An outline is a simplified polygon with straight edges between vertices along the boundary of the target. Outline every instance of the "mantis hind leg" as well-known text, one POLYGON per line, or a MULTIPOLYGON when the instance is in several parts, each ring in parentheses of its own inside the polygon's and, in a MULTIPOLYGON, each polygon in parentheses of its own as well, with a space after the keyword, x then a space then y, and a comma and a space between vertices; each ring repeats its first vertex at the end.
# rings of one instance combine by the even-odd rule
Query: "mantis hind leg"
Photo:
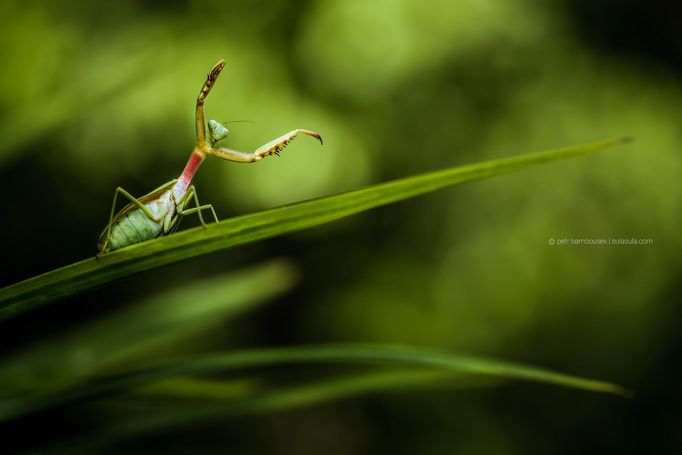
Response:
POLYGON ((154 221, 160 221, 160 218, 156 217, 144 204, 121 187, 117 187, 114 197, 111 209, 109 221, 107 225, 105 242, 101 245, 100 254, 104 252, 110 240, 112 228, 116 211, 115 212, 118 196, 120 194, 126 198, 134 205, 142 211, 149 218, 154 221))
POLYGON ((218 218, 212 204, 201 205, 198 198, 197 192, 193 184, 191 185, 183 197, 178 205, 178 214, 182 216, 197 213, 197 214, 202 226, 206 226, 202 213, 203 210, 210 210, 215 222, 218 222, 218 218), (191 199, 194 202, 195 206, 188 209, 184 209, 191 199))

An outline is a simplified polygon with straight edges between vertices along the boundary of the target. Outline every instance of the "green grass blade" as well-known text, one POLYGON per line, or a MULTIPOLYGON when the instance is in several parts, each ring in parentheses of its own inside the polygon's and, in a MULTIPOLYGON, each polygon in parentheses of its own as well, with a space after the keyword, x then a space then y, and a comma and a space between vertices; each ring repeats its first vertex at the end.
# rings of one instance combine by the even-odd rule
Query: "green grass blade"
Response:
POLYGON ((198 280, 163 291, 153 296, 133 303, 111 314, 107 314, 81 327, 59 336, 48 338, 37 344, 0 359, 0 401, 7 396, 26 396, 38 390, 45 395, 49 390, 58 391, 80 383, 87 377, 126 366, 127 370, 146 360, 164 355, 163 346, 172 346, 171 350, 177 358, 177 351, 188 344, 188 338, 204 336, 206 329, 223 323, 230 318, 267 301, 289 290, 296 280, 293 265, 280 259, 257 266, 198 280))
POLYGON ((406 347, 374 345, 356 345, 308 346, 241 351, 232 353, 192 358, 142 370, 117 378, 99 385, 105 388, 131 387, 172 377, 192 375, 208 372, 240 369, 284 364, 331 363, 379 363, 438 369, 510 379, 533 381, 580 389, 593 392, 610 393, 626 396, 631 393, 619 386, 606 382, 583 378, 525 365, 475 357, 459 356, 406 347))
POLYGON ((447 354, 413 348, 376 345, 332 345, 328 346, 306 346, 239 351, 231 353, 195 357, 169 362, 156 366, 114 376, 109 376, 57 393, 25 399, 7 400, 0 404, 0 421, 7 420, 26 414, 76 401, 82 402, 99 397, 107 397, 133 389, 173 378, 219 372, 237 371, 252 368, 286 364, 318 364, 322 363, 347 364, 367 363, 446 371, 507 379, 533 381, 595 392, 631 396, 629 391, 617 385, 602 381, 589 379, 516 363, 447 354))
MULTIPOLYGON (((232 418, 247 415, 278 412, 320 404, 370 393, 396 390, 402 392, 408 389, 445 389, 449 391, 496 386, 500 385, 500 381, 494 380, 472 382, 471 377, 465 377, 457 373, 442 371, 411 371, 400 370, 396 371, 363 372, 316 380, 301 384, 278 387, 270 390, 257 390, 245 397, 226 399, 219 382, 208 387, 218 391, 212 400, 175 403, 170 406, 164 406, 168 401, 160 403, 149 402, 149 396, 134 394, 130 402, 127 396, 117 401, 96 404, 96 412, 100 415, 114 409, 124 412, 125 418, 115 420, 100 430, 78 439, 60 443, 61 447, 68 451, 76 449, 91 452, 116 442, 140 436, 215 419, 232 418), (139 409, 140 397, 146 405, 143 410, 139 409)), ((203 389, 206 384, 202 382, 197 385, 203 389)))
POLYGON ((112 252, 98 259, 94 258, 84 260, 7 287, 0 289, 0 320, 48 303, 106 285, 115 281, 144 271, 227 248, 303 229, 449 186, 520 170, 529 166, 559 159, 588 154, 625 141, 624 139, 612 139, 590 144, 489 161, 437 171, 392 181, 328 197, 320 198, 229 219, 204 228, 199 227, 112 252))
POLYGON ((164 393, 164 401, 156 402, 144 393, 134 393, 117 400, 100 402, 89 405, 86 409, 98 415, 110 415, 106 425, 85 435, 61 441, 43 450, 47 453, 91 453, 98 452, 114 443, 163 431, 216 419, 232 418, 247 415, 272 413, 320 404, 370 393, 396 390, 403 393, 407 389, 436 389, 450 391, 486 387, 500 386, 501 381, 493 379, 483 380, 478 377, 474 383, 471 376, 466 377, 456 373, 437 370, 417 371, 395 370, 397 371, 362 372, 315 380, 302 384, 283 386, 268 390, 255 389, 247 396, 235 397, 233 384, 216 381, 197 381, 197 394, 207 400, 187 401, 186 389, 196 380, 186 380, 179 393, 181 401, 168 404, 168 394, 164 393))
MULTIPOLYGON (((220 400, 235 399, 243 400, 251 396, 263 396, 273 388, 253 378, 227 381, 192 377, 178 377, 133 390, 115 402, 122 403, 129 399, 137 404, 142 400, 157 409, 159 405, 172 407, 179 403, 191 403, 198 404, 220 400)), ((324 383, 340 381, 345 383, 349 378, 356 378, 361 390, 369 390, 389 388, 395 386, 406 386, 413 383, 422 387, 425 381, 449 390, 458 389, 470 389, 499 386, 507 382, 498 378, 474 376, 450 371, 424 369, 414 370, 390 368, 382 368, 378 371, 364 371, 324 378, 324 383)), ((313 383, 320 384, 320 377, 313 381, 295 385, 295 389, 305 389, 313 383)), ((355 393, 355 387, 350 387, 350 392, 355 393)), ((183 412, 189 411, 183 406, 183 412)), ((282 390, 278 386, 277 391, 282 390)))

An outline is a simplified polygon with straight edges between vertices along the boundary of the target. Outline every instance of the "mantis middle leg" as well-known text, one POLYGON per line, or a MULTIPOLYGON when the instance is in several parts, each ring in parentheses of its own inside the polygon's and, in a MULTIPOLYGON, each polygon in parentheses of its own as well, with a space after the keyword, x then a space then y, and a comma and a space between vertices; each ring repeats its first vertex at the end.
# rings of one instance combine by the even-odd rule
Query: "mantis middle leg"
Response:
POLYGON ((200 221, 203 226, 207 225, 204 220, 202 214, 202 210, 210 210, 215 222, 218 222, 218 218, 212 204, 200 205, 196 189, 194 185, 190 185, 187 191, 180 201, 179 201, 177 210, 179 215, 187 215, 197 213, 200 221), (195 207, 185 209, 186 205, 189 203, 190 199, 194 201, 195 207))

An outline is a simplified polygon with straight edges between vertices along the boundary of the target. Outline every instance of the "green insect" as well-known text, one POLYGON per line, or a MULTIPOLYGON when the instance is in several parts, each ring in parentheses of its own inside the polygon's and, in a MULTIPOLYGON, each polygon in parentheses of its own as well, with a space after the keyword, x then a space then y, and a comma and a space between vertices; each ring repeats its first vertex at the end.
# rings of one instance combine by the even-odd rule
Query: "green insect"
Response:
POLYGON ((217 142, 227 137, 228 133, 227 127, 211 119, 206 126, 204 118, 204 102, 225 64, 225 60, 220 60, 211 70, 199 94, 196 105, 196 130, 197 142, 181 175, 140 198, 136 198, 120 187, 116 189, 112 206, 109 222, 100 236, 98 243, 99 255, 130 245, 170 234, 176 230, 183 216, 196 213, 202 225, 206 226, 201 211, 209 210, 214 220, 219 221, 211 204, 200 205, 195 187, 190 184, 197 169, 207 156, 213 156, 230 161, 241 163, 253 163, 273 154, 278 154, 299 134, 309 135, 322 142, 320 135, 308 130, 296 129, 260 147, 252 153, 244 153, 221 147, 213 147, 217 142), (114 212, 119 194, 131 202, 115 214, 114 212), (188 207, 193 202, 195 206, 188 207))

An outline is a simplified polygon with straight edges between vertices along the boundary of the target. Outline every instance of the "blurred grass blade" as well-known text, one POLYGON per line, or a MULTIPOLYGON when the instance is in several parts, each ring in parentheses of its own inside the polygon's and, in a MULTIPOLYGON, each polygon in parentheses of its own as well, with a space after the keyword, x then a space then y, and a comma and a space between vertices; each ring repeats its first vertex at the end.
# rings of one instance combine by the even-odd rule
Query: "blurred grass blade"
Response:
POLYGON ((98 359, 97 369, 109 368, 113 365, 126 365, 129 369, 132 360, 141 358, 145 360, 151 351, 158 361, 159 349, 169 345, 176 356, 182 344, 187 344, 187 338, 194 336, 207 336, 207 329, 230 319, 254 307, 262 304, 290 290, 296 281, 296 272, 293 264, 284 260, 274 260, 261 265, 197 280, 174 289, 154 295, 140 302, 128 305, 124 310, 103 319, 96 324, 91 324, 79 334, 81 346, 92 345, 89 357, 98 359))
POLYGON ((606 382, 583 378, 525 365, 473 357, 452 355, 408 347, 373 345, 351 345, 307 346, 240 351, 231 353, 189 358, 115 377, 97 384, 96 388, 103 387, 103 390, 135 387, 168 378, 221 371, 286 364, 331 363, 376 363, 402 365, 409 365, 414 367, 431 368, 512 379, 541 382, 595 392, 609 393, 627 396, 631 393, 619 386, 606 382))
MULTIPOLYGON (((263 396, 268 385, 255 378, 228 380, 203 379, 195 377, 178 377, 172 379, 158 382, 135 389, 116 402, 122 403, 129 398, 135 402, 141 399, 157 408, 159 404, 180 402, 185 403, 190 402, 196 404, 236 398, 243 399, 247 394, 263 396)), ((427 369, 409 370, 388 367, 376 371, 346 374, 333 377, 334 382, 355 378, 361 385, 381 389, 393 386, 406 386, 414 383, 421 386, 426 382, 432 382, 450 390, 455 389, 469 389, 498 386, 507 382, 498 378, 467 375, 457 372, 427 369)), ((307 383, 295 385, 297 389, 308 387, 307 383)), ((323 383, 330 382, 328 377, 323 383)), ((320 384, 316 377, 315 384, 320 384)))
POLYGON ((629 391, 615 384, 565 374, 525 365, 473 357, 459 356, 405 347, 374 345, 333 345, 329 346, 306 346, 239 351, 231 353, 203 356, 196 356, 114 376, 109 376, 57 393, 29 398, 6 399, 0 402, 0 420, 7 420, 26 414, 76 401, 84 401, 100 397, 108 397, 133 389, 173 378, 211 373, 235 371, 251 368, 288 364, 355 363, 385 364, 406 367, 439 370, 508 379, 532 381, 574 388, 588 391, 629 396, 629 391))
MULTIPOLYGON (((196 391, 201 397, 208 397, 203 389, 208 388, 214 399, 166 406, 151 402, 146 394, 133 396, 134 404, 140 403, 140 397, 147 406, 142 410, 131 405, 127 398, 113 402, 107 402, 96 405, 98 414, 110 413, 112 408, 124 411, 125 420, 105 426, 103 430, 88 435, 79 440, 60 444, 64 448, 90 451, 115 442, 154 432, 169 430, 178 426, 196 423, 210 419, 269 413, 304 407, 375 392, 395 390, 435 388, 457 390, 500 385, 500 381, 479 379, 475 381, 456 372, 426 370, 414 371, 397 370, 399 371, 364 372, 317 380, 301 385, 285 386, 270 390, 257 391, 248 396, 235 399, 226 399, 220 383, 207 385, 205 380, 196 384, 203 390, 196 391), (130 417, 137 410, 137 415, 130 417)), ((184 397, 190 381, 183 385, 181 393, 184 397)))
POLYGON ((172 351, 177 358, 179 349, 188 345, 190 335, 200 333, 204 336, 206 328, 225 322, 229 318, 287 291, 294 283, 295 273, 291 264, 280 259, 259 266, 195 281, 188 285, 172 288, 90 322, 84 327, 59 336, 51 337, 0 360, 0 401, 4 396, 29 395, 36 390, 44 392, 60 390, 83 381, 83 378, 125 365, 129 370, 134 363, 154 358, 159 362, 160 347, 172 344, 172 351))
POLYGON ((41 305, 66 297, 100 287, 137 273, 230 247, 280 235, 331 221, 370 209, 453 185, 520 170, 532 165, 594 152, 616 144, 623 143, 625 139, 612 139, 591 144, 494 160, 432 172, 388 182, 328 197, 320 198, 229 219, 204 228, 199 227, 115 251, 99 258, 92 258, 61 268, 13 285, 0 289, 0 320, 41 305))

